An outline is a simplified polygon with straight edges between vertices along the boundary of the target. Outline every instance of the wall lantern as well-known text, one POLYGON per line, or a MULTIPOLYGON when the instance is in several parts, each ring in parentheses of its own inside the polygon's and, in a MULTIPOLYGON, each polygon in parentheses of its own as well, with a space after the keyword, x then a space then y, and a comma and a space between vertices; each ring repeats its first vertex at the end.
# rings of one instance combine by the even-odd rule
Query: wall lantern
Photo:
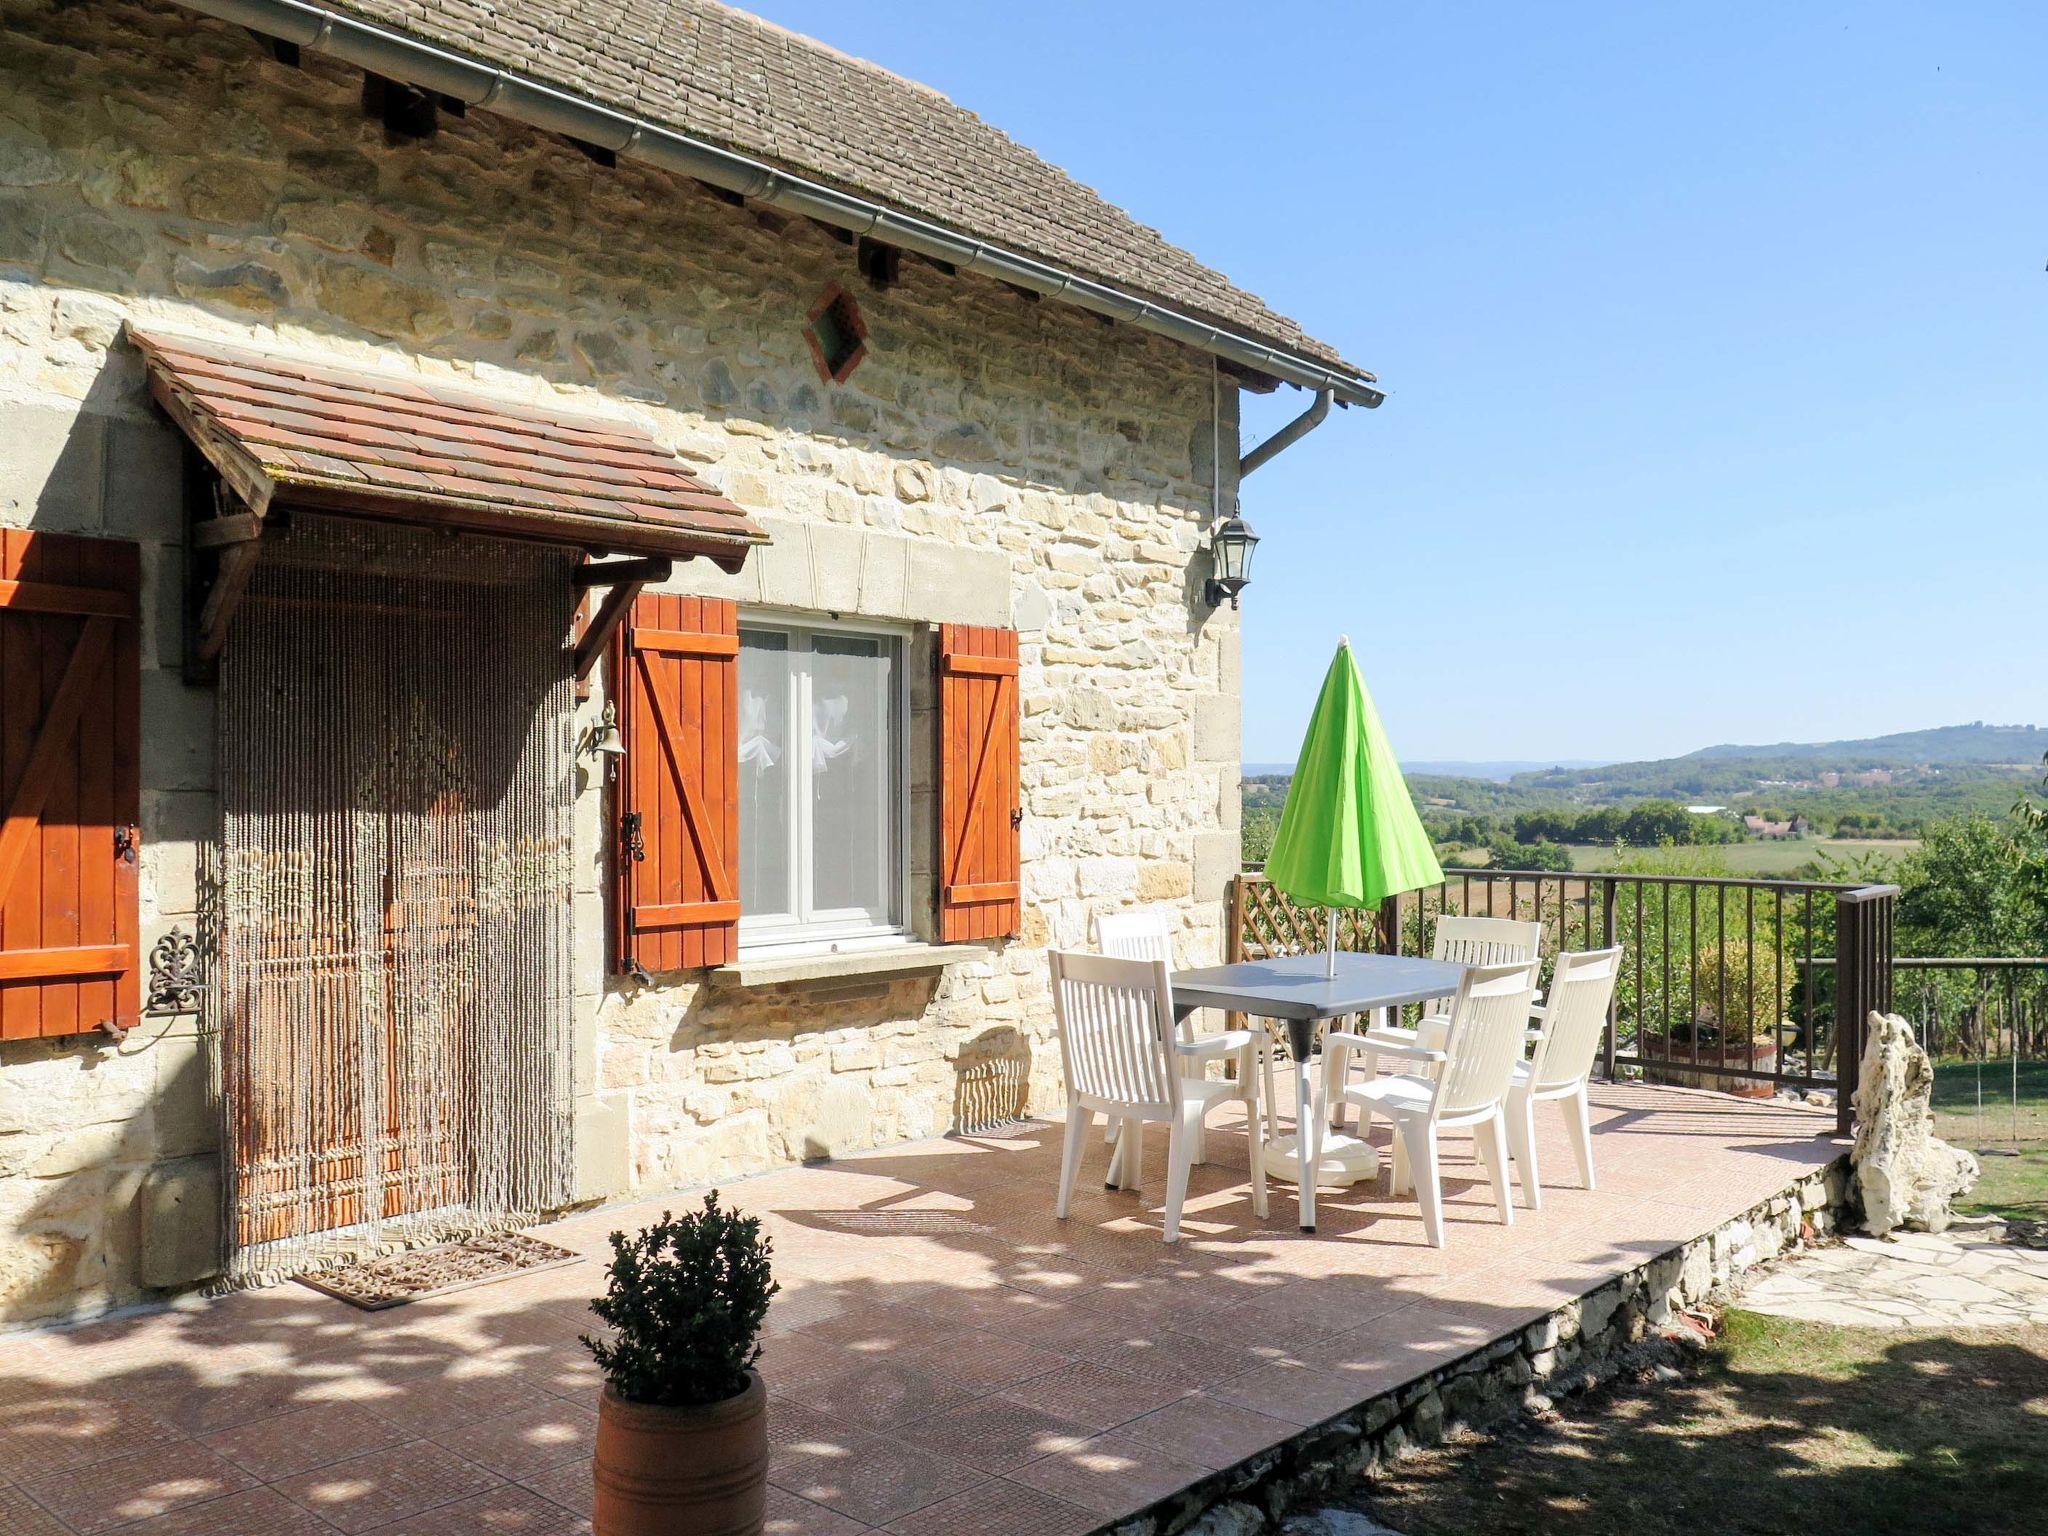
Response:
POLYGON ((1219 607, 1227 597, 1233 610, 1239 607, 1239 594, 1249 581, 1249 570, 1254 549, 1259 540, 1249 524, 1239 516, 1234 514, 1217 526, 1212 543, 1215 574, 1207 581, 1204 591, 1205 600, 1211 607, 1219 607))

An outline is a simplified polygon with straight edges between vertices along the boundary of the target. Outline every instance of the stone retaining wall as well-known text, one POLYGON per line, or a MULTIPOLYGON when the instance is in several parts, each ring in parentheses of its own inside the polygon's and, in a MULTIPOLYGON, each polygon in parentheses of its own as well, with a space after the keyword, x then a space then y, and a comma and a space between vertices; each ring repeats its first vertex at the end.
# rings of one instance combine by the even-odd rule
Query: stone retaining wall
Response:
MULTIPOLYGON (((1200 353, 908 257, 886 292, 862 283, 851 247, 806 221, 732 205, 696 183, 629 163, 603 168, 566 142, 475 110, 421 143, 394 142, 362 108, 362 75, 311 54, 289 69, 245 32, 151 0, 0 0, 0 523, 138 539, 145 555, 142 942, 194 921, 200 856, 214 835, 213 694, 182 681, 180 443, 148 403, 125 321, 635 418, 769 526, 778 540, 735 579, 685 564, 673 589, 927 625, 940 619, 1015 626, 1021 634, 1024 937, 932 974, 825 978, 765 988, 672 975, 635 989, 605 974, 603 785, 585 774, 578 802, 576 1105, 578 1193, 588 1199, 715 1179, 948 1128, 975 1096, 1015 1089, 1041 1114, 1057 1110, 1059 1077, 1045 977, 1045 946, 1085 944, 1092 915, 1143 900, 1178 910, 1184 961, 1218 957, 1224 884, 1238 863, 1236 616, 1200 602, 1213 507, 1234 500, 1237 392, 1200 353), (803 335, 807 309, 831 282, 854 294, 868 325, 869 358, 844 386, 821 384, 803 335)), ((217 1169, 205 1038, 187 1017, 149 1020, 124 1044, 80 1038, 0 1044, 0 1323, 103 1309, 194 1278, 213 1242, 204 1222, 217 1169)), ((912 702, 913 926, 927 922, 934 798, 928 688, 912 702)))
POLYGON ((1534 1404, 1536 1395, 1557 1396, 1598 1385, 1626 1353, 1665 1328, 1685 1309, 1728 1302, 1739 1277, 1785 1252, 1831 1236, 1852 1224, 1853 1208, 1847 1157, 1802 1178, 1771 1199, 1441 1369, 1382 1394, 1108 1528, 1118 1536, 1252 1536, 1277 1530, 1287 1515, 1372 1477, 1412 1447, 1437 1444, 1452 1428, 1482 1425, 1534 1404))

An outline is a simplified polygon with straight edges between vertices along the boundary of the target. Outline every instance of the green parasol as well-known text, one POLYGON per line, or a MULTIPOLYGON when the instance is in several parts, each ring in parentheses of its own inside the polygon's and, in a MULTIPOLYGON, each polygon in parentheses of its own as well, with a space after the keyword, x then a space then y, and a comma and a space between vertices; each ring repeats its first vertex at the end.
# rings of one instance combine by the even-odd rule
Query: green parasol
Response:
POLYGON ((1372 908, 1389 896, 1443 882, 1444 876, 1348 646, 1344 638, 1328 671, 1307 731, 1264 873, 1274 885, 1298 901, 1331 909, 1328 918, 1329 975, 1335 975, 1336 908, 1372 908))

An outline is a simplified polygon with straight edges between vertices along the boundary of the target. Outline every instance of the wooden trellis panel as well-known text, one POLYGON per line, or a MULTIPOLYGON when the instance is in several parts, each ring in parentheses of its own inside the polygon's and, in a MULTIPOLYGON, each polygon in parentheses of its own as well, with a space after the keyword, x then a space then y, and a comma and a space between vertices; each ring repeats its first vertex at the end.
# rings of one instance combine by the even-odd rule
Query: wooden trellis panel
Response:
MULTIPOLYGON (((1239 874, 1233 886, 1235 917, 1230 934, 1230 959, 1265 959, 1324 950, 1327 942, 1327 909, 1299 903, 1255 872, 1239 874)), ((1384 948, 1379 909, 1338 909, 1337 941, 1339 949, 1369 952, 1384 948)))

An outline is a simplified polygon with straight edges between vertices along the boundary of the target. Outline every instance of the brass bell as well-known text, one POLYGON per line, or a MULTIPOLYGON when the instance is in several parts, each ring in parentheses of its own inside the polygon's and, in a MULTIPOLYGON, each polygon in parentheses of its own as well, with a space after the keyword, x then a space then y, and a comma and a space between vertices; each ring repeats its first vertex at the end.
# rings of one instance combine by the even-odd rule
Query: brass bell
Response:
POLYGON ((615 705, 607 700, 598 723, 589 730, 586 736, 585 753, 594 759, 610 758, 615 760, 625 755, 626 748, 618 727, 615 705))

